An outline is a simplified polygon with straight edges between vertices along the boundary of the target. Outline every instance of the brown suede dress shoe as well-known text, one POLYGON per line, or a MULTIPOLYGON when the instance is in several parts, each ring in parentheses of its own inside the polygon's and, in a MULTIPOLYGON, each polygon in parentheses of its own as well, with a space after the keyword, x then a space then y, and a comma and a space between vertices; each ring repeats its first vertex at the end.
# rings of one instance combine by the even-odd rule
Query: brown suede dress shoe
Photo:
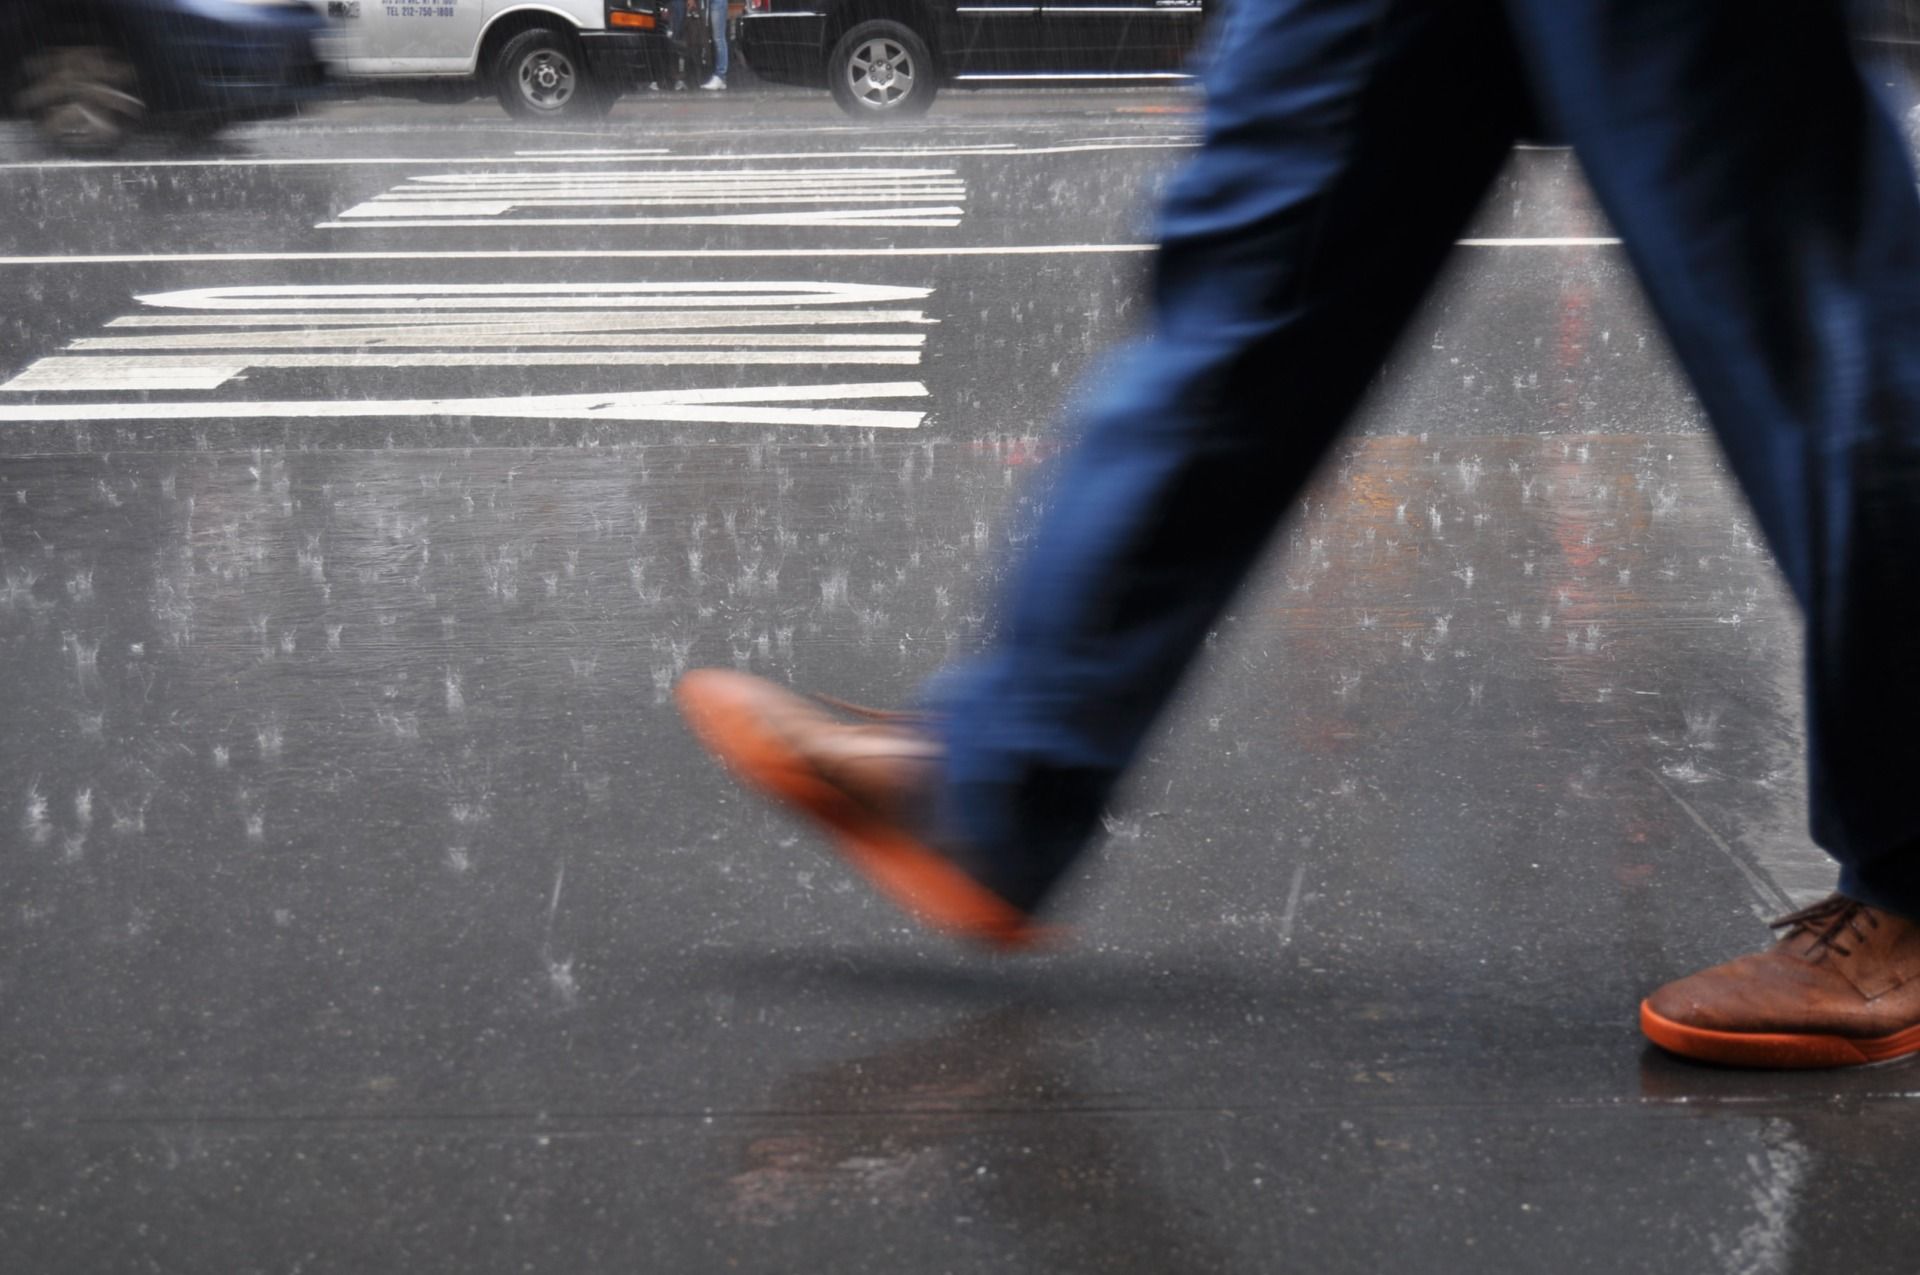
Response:
POLYGON ((1772 923, 1787 932, 1770 948, 1666 984, 1641 1004, 1641 1029, 1656 1045, 1683 1056, 1734 1066, 1774 1068, 1834 1067, 1883 1062, 1920 1052, 1920 925, 1836 893, 1819 903, 1772 923))
POLYGON ((674 692, 681 712, 700 740, 742 780, 810 817, 826 831, 843 859, 885 896, 927 924, 972 941, 1000 949, 1029 947, 1048 936, 1032 917, 983 883, 950 848, 938 847, 930 834, 932 797, 943 752, 937 740, 906 715, 881 713, 837 703, 838 714, 824 703, 799 696, 761 678, 729 670, 703 669, 686 673, 674 692))

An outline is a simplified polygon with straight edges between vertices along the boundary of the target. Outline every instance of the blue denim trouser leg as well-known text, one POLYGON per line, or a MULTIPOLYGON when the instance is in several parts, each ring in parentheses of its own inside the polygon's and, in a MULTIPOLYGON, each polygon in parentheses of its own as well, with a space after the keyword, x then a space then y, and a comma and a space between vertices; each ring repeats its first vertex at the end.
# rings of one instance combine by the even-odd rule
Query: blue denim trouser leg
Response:
POLYGON ((670 78, 677 78, 682 74, 680 55, 684 52, 686 36, 687 0, 669 0, 667 8, 667 32, 674 54, 669 72, 670 78))
POLYGON ((714 53, 713 75, 723 79, 727 76, 729 64, 729 52, 727 38, 728 10, 725 0, 709 0, 709 17, 714 53))
POLYGON ((1813 839, 1841 861, 1844 891, 1908 916, 1920 917, 1920 804, 1902 796, 1920 772, 1920 659, 1916 659, 1920 562, 1920 199, 1901 132, 1864 82, 1849 45, 1844 4, 1749 5, 1722 0, 1512 0, 1516 29, 1545 104, 1571 138, 1701 399, 1806 618, 1806 704, 1813 839))
POLYGON ((1104 376, 1028 556, 1001 603, 997 644, 943 686, 951 760, 943 815, 1015 901, 1037 900, 1088 838, 1104 802, 1198 645, 1372 376, 1506 149, 1523 111, 1512 80, 1524 60, 1550 113, 1573 140, 1710 415, 1805 615, 1813 836, 1841 861, 1843 889, 1896 911, 1920 917, 1920 809, 1899 796, 1920 761, 1920 663, 1908 654, 1920 615, 1920 590, 1907 583, 1920 551, 1920 205, 1898 129, 1867 93, 1847 47, 1841 4, 1748 5, 1719 0, 1236 0, 1212 75, 1206 143, 1168 199, 1151 332, 1104 376))
POLYGON ((1173 188, 1164 211, 1150 334, 1114 359, 1084 414, 1083 430, 1011 589, 1000 601, 997 641, 979 661, 951 672, 932 696, 945 715, 949 765, 942 818, 988 867, 989 883, 1023 905, 1037 901, 1087 839, 1106 799, 1200 643, 1372 379, 1512 142, 1524 106, 1504 16, 1495 0, 1234 0, 1210 75, 1205 144, 1173 188))

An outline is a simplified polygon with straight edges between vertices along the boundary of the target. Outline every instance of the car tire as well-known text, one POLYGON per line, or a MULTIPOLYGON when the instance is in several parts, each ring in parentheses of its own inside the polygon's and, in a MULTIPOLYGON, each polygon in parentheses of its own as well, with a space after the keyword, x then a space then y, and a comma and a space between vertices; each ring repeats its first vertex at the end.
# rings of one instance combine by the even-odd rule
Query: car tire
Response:
POLYGON ((578 44, 565 33, 542 27, 521 32, 507 40, 495 58, 494 75, 497 95, 506 112, 517 117, 530 119, 593 118, 607 114, 614 97, 590 79, 578 44))
POLYGON ((24 60, 15 106, 31 122, 43 140, 63 150, 98 153, 115 149, 146 121, 147 105, 142 97, 138 70, 125 51, 109 43, 74 43, 47 46, 24 60))
POLYGON ((835 100, 846 114, 868 120, 891 119, 925 114, 935 96, 937 84, 931 51, 922 37, 904 24, 890 20, 872 20, 852 26, 836 43, 828 59, 828 80, 835 100))

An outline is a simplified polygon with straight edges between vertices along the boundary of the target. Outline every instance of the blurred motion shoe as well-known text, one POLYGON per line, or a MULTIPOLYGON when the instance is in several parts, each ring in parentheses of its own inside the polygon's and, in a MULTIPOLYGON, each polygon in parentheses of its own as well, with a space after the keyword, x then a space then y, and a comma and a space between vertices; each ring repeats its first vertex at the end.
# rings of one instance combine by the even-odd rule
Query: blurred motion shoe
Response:
POLYGON ((700 669, 684 675, 674 693, 683 716, 705 746, 741 780, 810 817, 829 835, 843 860, 885 896, 924 923, 970 941, 1001 949, 1030 948, 1048 935, 1030 915, 984 883, 978 865, 969 866, 953 847, 940 845, 931 830, 933 801, 944 749, 913 717, 806 699, 766 680, 730 670, 700 669))
POLYGON ((698 86, 701 90, 710 91, 721 91, 727 88, 726 81, 717 75, 713 75, 698 86))
POLYGON ((1641 1006, 1641 1029, 1657 1046, 1690 1058, 1735 1066, 1771 1068, 1837 1067, 1888 1061, 1920 1052, 1920 925, 1839 894, 1771 923, 1786 933, 1770 948, 1669 983, 1649 996, 1641 1006))

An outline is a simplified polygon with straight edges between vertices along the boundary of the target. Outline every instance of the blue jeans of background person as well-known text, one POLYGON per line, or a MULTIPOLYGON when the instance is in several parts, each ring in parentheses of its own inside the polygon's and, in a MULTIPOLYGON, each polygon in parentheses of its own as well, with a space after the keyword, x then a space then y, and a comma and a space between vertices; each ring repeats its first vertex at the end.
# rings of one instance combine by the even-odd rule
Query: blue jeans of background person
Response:
POLYGON ((1920 206, 1902 137, 1859 75, 1839 4, 1754 5, 1734 0, 1233 0, 1209 72, 1205 140, 1164 205, 1149 333, 1093 380, 1080 435, 999 610, 997 642, 933 691, 950 757, 941 817, 980 860, 983 876, 1019 903, 1036 901, 1088 840, 1107 799, 1201 643, 1367 388, 1536 104, 1575 148, 1703 402, 1805 616, 1813 837, 1840 861, 1849 894, 1920 918, 1920 804, 1904 794, 1920 771, 1920 590, 1911 579, 1920 561, 1920 206))
POLYGON ((714 52, 713 75, 722 79, 727 76, 729 64, 729 55, 727 35, 728 11, 726 0, 708 0, 708 11, 714 52))
POLYGON ((680 60, 685 48, 687 9, 687 0, 669 0, 666 11, 669 45, 674 54, 671 74, 677 82, 684 73, 680 60))

